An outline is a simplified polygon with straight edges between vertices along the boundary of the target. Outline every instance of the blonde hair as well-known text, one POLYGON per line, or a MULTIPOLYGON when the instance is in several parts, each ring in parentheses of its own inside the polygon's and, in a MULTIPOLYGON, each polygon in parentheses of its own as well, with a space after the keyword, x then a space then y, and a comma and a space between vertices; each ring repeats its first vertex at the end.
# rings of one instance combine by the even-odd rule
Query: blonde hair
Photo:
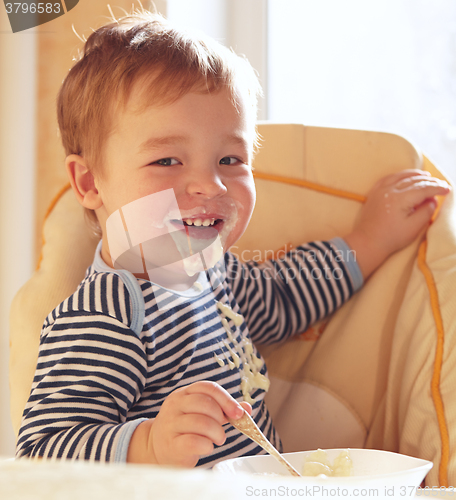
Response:
POLYGON ((59 91, 57 102, 57 111, 60 134, 66 155, 77 154, 85 158, 90 170, 101 174, 103 163, 103 148, 112 129, 116 112, 123 109, 127 103, 133 86, 139 79, 150 75, 152 78, 145 79, 144 95, 147 99, 146 105, 170 103, 191 91, 202 92, 215 92, 223 88, 229 88, 235 103, 236 89, 248 97, 255 118, 261 88, 254 70, 246 60, 212 39, 176 28, 158 14, 140 9, 94 31, 87 40, 79 59, 70 70, 59 91))

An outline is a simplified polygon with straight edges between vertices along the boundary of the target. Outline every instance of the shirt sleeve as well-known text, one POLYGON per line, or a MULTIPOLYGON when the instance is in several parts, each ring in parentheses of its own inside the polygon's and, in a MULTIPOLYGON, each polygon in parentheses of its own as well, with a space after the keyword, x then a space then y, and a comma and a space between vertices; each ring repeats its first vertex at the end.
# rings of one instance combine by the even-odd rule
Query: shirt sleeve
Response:
POLYGON ((125 461, 130 438, 135 428, 142 420, 127 421, 127 413, 142 394, 146 379, 147 365, 144 347, 138 335, 116 318, 97 313, 70 311, 57 316, 53 323, 42 335, 37 367, 30 397, 25 409, 17 444, 16 457, 49 457, 94 460, 105 462, 125 461))
POLYGON ((253 341, 259 344, 270 344, 283 341, 295 334, 303 332, 311 325, 331 314, 348 300, 363 284, 362 274, 356 261, 356 255, 340 237, 333 240, 312 242, 298 247, 278 258, 261 263, 255 262, 241 263, 233 254, 227 254, 225 261, 228 280, 247 324, 253 341))
POLYGON ((339 255, 341 260, 345 263, 349 276, 353 284, 354 292, 358 291, 363 286, 364 282, 363 276, 356 259, 356 252, 350 248, 343 238, 338 237, 330 240, 330 243, 332 243, 339 255))

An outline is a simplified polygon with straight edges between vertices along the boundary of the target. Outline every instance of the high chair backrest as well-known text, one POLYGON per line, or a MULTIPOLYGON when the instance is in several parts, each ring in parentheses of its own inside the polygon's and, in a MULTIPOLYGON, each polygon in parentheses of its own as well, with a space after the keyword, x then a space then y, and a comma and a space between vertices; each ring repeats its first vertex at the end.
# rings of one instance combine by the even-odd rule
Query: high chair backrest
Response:
MULTIPOLYGON (((264 350, 271 380, 268 403, 286 451, 320 448, 351 447, 372 447, 400 452, 433 460, 435 465, 427 480, 430 485, 456 483, 456 402, 452 396, 452 388, 456 386, 455 314, 454 299, 456 281, 452 274, 456 269, 456 233, 451 194, 441 208, 440 215, 428 231, 425 243, 417 241, 391 257, 368 281, 362 290, 329 319, 312 327, 278 348, 264 350)), ((395 135, 375 132, 308 127, 298 124, 259 123, 262 145, 254 161, 257 192, 257 203, 249 228, 231 250, 243 260, 265 260, 285 246, 289 248, 305 241, 342 236, 350 231, 367 193, 378 179, 392 172, 409 168, 423 168, 442 178, 440 172, 407 141, 395 135)), ((44 243, 41 263, 34 275, 15 297, 11 313, 11 350, 10 371, 13 425, 17 433, 32 381, 37 358, 41 325, 50 311, 75 290, 91 262, 97 241, 92 237, 84 221, 83 210, 77 203, 71 191, 62 192, 49 212, 43 229, 44 243)))

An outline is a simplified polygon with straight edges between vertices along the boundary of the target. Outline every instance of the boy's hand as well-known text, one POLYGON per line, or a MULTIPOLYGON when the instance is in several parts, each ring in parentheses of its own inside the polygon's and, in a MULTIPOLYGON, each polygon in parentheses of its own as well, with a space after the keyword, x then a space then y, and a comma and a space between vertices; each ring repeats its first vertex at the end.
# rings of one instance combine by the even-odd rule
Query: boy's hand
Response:
POLYGON ((220 446, 226 441, 225 432, 222 425, 227 423, 226 415, 233 419, 241 418, 244 409, 251 415, 251 406, 247 403, 239 403, 217 383, 206 381, 200 381, 174 391, 166 398, 155 420, 148 420, 139 425, 133 433, 128 451, 127 462, 140 463, 150 463, 188 467, 194 467, 201 456, 206 455, 212 452, 215 444, 220 446))
POLYGON ((369 276, 388 256, 411 243, 429 224, 437 204, 435 196, 448 194, 451 188, 445 181, 433 177, 427 172, 420 170, 406 170, 384 177, 377 182, 369 193, 353 232, 344 239, 355 252, 358 264, 365 279, 369 276))

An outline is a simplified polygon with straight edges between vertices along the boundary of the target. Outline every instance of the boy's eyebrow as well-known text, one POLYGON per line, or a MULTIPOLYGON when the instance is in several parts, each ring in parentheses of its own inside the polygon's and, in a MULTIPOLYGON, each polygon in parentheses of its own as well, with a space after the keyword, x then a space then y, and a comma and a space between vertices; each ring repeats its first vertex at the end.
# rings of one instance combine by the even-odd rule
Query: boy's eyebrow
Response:
POLYGON ((184 136, 175 135, 175 136, 152 137, 142 143, 139 148, 140 153, 146 152, 152 149, 156 149, 157 147, 171 145, 180 142, 188 142, 188 138, 184 136))
POLYGON ((244 136, 242 135, 232 134, 227 137, 228 141, 236 145, 239 145, 247 149, 248 149, 248 142, 244 136))
MULTIPOLYGON (((188 143, 190 139, 188 137, 180 135, 174 135, 172 136, 166 136, 152 137, 143 142, 139 147, 139 152, 142 153, 159 148, 157 147, 172 145, 178 143, 188 143)), ((231 134, 226 137, 228 143, 241 146, 247 149, 248 147, 248 141, 241 135, 235 134, 231 134)))

